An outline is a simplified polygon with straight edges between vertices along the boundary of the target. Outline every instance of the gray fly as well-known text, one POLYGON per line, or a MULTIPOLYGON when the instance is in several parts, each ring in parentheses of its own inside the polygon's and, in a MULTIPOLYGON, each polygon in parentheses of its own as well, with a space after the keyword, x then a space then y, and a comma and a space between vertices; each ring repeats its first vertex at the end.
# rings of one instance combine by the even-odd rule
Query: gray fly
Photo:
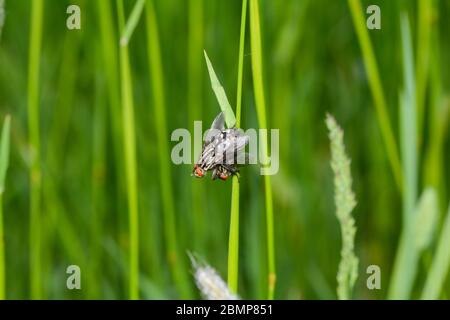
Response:
POLYGON ((239 173, 238 165, 243 165, 248 163, 248 155, 244 152, 245 148, 249 141, 249 137, 243 134, 242 130, 235 128, 236 127, 226 129, 222 111, 214 120, 210 129, 208 130, 200 157, 194 166, 192 174, 197 177, 203 177, 208 171, 212 171, 212 180, 218 179, 225 180, 229 177, 239 173))

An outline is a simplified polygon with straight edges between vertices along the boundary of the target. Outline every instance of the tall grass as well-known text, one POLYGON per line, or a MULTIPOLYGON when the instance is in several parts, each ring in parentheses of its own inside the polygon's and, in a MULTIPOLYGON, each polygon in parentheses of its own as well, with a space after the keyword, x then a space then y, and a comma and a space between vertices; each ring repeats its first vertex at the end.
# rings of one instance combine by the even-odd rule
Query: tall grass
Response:
MULTIPOLYGON (((109 108, 109 116, 111 119, 111 134, 114 146, 114 162, 118 173, 118 186, 122 186, 122 172, 124 171, 123 167, 122 150, 122 136, 119 81, 119 76, 117 51, 117 44, 114 27, 111 4, 109 1, 97 1, 97 9, 99 17, 100 33, 103 66, 105 71, 106 79, 109 108)), ((118 192, 117 197, 120 197, 120 192, 118 192)))
POLYGON ((40 134, 40 111, 39 104, 40 100, 39 89, 39 75, 41 51, 42 28, 44 0, 34 0, 31 5, 31 16, 28 67, 28 126, 30 178, 30 219, 29 232, 30 254, 29 266, 30 276, 31 296, 34 300, 43 298, 42 292, 41 243, 41 187, 40 134))
POLYGON ((8 115, 4 121, 1 138, 0 145, 0 300, 4 300, 6 298, 5 283, 5 244, 4 233, 3 220, 4 222, 3 213, 3 196, 5 189, 5 185, 6 175, 9 163, 10 136, 10 116, 8 115))
POLYGON ((4 1, 5 0, 0 0, 0 38, 1 40, 2 31, 4 23, 5 18, 4 1))
POLYGON ((132 35, 140 19, 146 0, 137 0, 123 30, 121 35, 120 42, 121 46, 126 46, 129 42, 132 35))
MULTIPOLYGON (((232 185, 231 210, 230 215, 230 229, 228 251, 228 286, 232 292, 237 293, 238 291, 239 256, 239 182, 238 177, 233 176, 232 185)), ((242 6, 239 47, 237 86, 236 103, 236 128, 240 127, 241 114, 242 94, 243 70, 244 61, 245 33, 246 24, 247 0, 242 0, 242 6)))
POLYGON ((172 180, 170 168, 171 161, 169 157, 169 148, 167 140, 168 134, 166 119, 166 107, 164 95, 164 80, 158 29, 158 25, 154 8, 153 1, 149 0, 146 5, 147 51, 152 83, 151 92, 152 90, 154 109, 154 121, 158 150, 161 194, 163 207, 165 239, 166 241, 167 258, 171 269, 174 281, 178 289, 180 296, 185 299, 192 297, 192 290, 188 281, 184 259, 179 258, 177 236, 175 211, 173 194, 172 180))
POLYGON ((336 215, 340 223, 342 243, 341 256, 337 277, 338 286, 337 289, 338 298, 342 300, 347 300, 351 298, 353 287, 357 278, 358 268, 358 259, 354 252, 354 241, 356 230, 354 218, 350 215, 356 204, 355 196, 352 190, 352 179, 350 167, 350 160, 346 154, 343 138, 343 131, 332 116, 327 115, 326 124, 328 128, 331 148, 331 166, 334 172, 335 203, 336 209, 336 215))
POLYGON ((410 31, 409 22, 406 16, 402 16, 401 23, 404 81, 404 88, 400 95, 400 112, 401 144, 403 171, 403 213, 402 215, 403 227, 401 235, 389 290, 389 297, 395 299, 407 299, 412 288, 418 256, 418 252, 414 249, 413 240, 415 236, 413 228, 413 223, 415 216, 415 206, 417 198, 418 179, 417 164, 417 130, 415 80, 412 47, 412 41, 410 31))
MULTIPOLYGON (((382 3, 382 30, 365 29, 367 1, 360 1, 361 26, 372 44, 372 57, 378 64, 378 90, 368 71, 361 78, 359 60, 364 70, 370 70, 347 1, 285 1, 259 1, 262 45, 264 49, 263 82, 267 128, 280 128, 280 172, 271 177, 276 250, 276 299, 324 299, 336 297, 334 261, 340 260, 341 241, 326 241, 337 222, 333 213, 333 198, 323 197, 330 164, 324 153, 330 147, 320 123, 329 106, 338 117, 361 125, 347 127, 344 140, 351 144, 353 189, 358 196, 358 220, 355 248, 365 249, 359 265, 375 264, 382 267, 382 290, 366 290, 366 277, 343 290, 348 297, 385 299, 390 288, 387 279, 406 287, 400 294, 413 298, 449 298, 449 151, 448 57, 450 46, 446 41, 445 18, 450 12, 446 0, 386 1, 382 3), (398 149, 402 190, 398 195, 375 103, 383 95, 398 149), (392 270, 402 214, 412 220, 409 241, 401 240, 400 250, 415 251, 399 268, 403 280, 398 283, 392 270), (398 9, 411 13, 411 54, 407 61, 403 59, 398 9), (411 103, 409 79, 416 81, 412 91, 417 103, 411 103), (402 77, 403 65, 412 65, 407 77, 402 77), (415 143, 416 166, 409 155, 415 143), (439 219, 435 218, 435 202, 439 200, 439 219), (359 44, 343 47, 351 38, 359 44), (402 95, 401 106, 397 108, 400 87, 402 95), (414 122, 411 107, 418 112, 414 122), (366 83, 370 98, 364 97, 366 83)), ((3 201, 4 262, 0 263, 7 272, 2 290, 8 299, 24 299, 38 296, 29 287, 38 278, 41 299, 114 299, 131 297, 129 189, 126 156, 119 50, 120 35, 130 26, 133 6, 139 3, 142 16, 147 4, 137 0, 123 1, 127 19, 119 30, 115 1, 78 1, 82 10, 82 29, 70 31, 65 28, 65 4, 51 5, 46 0, 42 34, 42 49, 29 46, 38 33, 29 14, 44 1, 5 1, 6 17, 0 45, 0 119, 11 113, 11 150, 3 201), (81 266, 82 291, 67 290, 65 269, 69 263, 81 266), (37 128, 37 162, 31 135, 33 126, 37 128), (39 169, 39 182, 32 181, 32 167, 39 169)), ((160 143, 167 143, 170 152, 170 129, 184 122, 203 119, 218 107, 205 104, 211 92, 204 76, 203 47, 225 73, 219 77, 223 84, 238 80, 238 93, 227 92, 237 123, 258 126, 257 110, 244 107, 246 91, 251 104, 253 91, 250 59, 259 59, 251 47, 249 29, 242 35, 243 0, 230 4, 225 1, 189 0, 180 5, 177 1, 153 1, 157 21, 162 80, 150 74, 146 22, 140 20, 128 37, 131 89, 134 99, 137 184, 139 224, 138 298, 179 298, 181 290, 165 255, 168 246, 165 210, 173 210, 178 262, 185 260, 181 271, 189 275, 185 247, 216 258, 212 264, 241 294, 249 298, 267 298, 267 263, 265 178, 258 175, 241 175, 240 184, 232 180, 224 184, 189 177, 190 167, 160 160, 160 143), (166 132, 157 127, 154 81, 164 84, 163 108, 166 132), (170 205, 163 196, 160 166, 169 166, 170 205), (199 189, 192 195, 191 184, 199 189), (222 213, 206 212, 208 208, 222 213)))
MULTIPOLYGON (((203 60, 202 58, 204 25, 203 20, 203 0, 189 0, 188 3, 188 86, 188 110, 189 128, 190 132, 194 132, 194 121, 202 118, 202 106, 203 102, 202 93, 202 82, 203 60)), ((195 227, 194 241, 193 245, 195 249, 201 251, 204 249, 205 231, 205 215, 202 197, 205 191, 204 182, 192 178, 191 185, 191 192, 193 219, 195 227)), ((196 150, 194 142, 194 149, 193 156, 195 162, 199 156, 200 150, 196 150)))
MULTIPOLYGON (((51 271, 60 258, 54 254, 51 243, 55 241, 60 244, 64 251, 63 259, 79 265, 83 273, 82 279, 90 282, 94 279, 92 285, 86 288, 87 296, 93 297, 93 292, 100 287, 94 280, 99 276, 90 265, 99 262, 92 258, 88 260, 85 249, 79 239, 79 233, 76 215, 69 211, 65 199, 65 191, 68 186, 64 178, 67 173, 66 166, 66 153, 60 150, 68 151, 67 145, 70 136, 72 119, 77 110, 74 100, 77 95, 77 80, 79 76, 78 60, 81 43, 80 33, 66 33, 63 43, 62 59, 59 66, 56 94, 56 98, 53 103, 52 121, 49 129, 43 127, 43 151, 42 162, 45 167, 45 178, 42 185, 43 206, 45 213, 42 217, 42 241, 45 245, 46 250, 42 252, 42 270, 46 270, 46 283, 52 276, 51 271)), ((54 286, 49 288, 47 296, 51 298, 56 296, 65 288, 54 286)), ((92 218, 92 227, 96 224, 96 220, 92 218)), ((42 108, 48 107, 47 102, 42 108)), ((89 256, 93 253, 89 249, 89 256)), ((47 123, 45 118, 42 122, 47 123)))
POLYGON ((444 221, 440 236, 434 256, 431 266, 428 273, 424 288, 422 294, 421 299, 438 299, 441 292, 445 283, 445 279, 449 271, 450 263, 450 251, 449 247, 450 239, 450 204, 444 221))
POLYGON ((110 131, 110 137, 112 145, 112 157, 109 158, 112 167, 110 172, 114 182, 112 206, 115 210, 115 221, 117 226, 116 239, 120 241, 122 234, 128 232, 128 228, 124 222, 123 212, 127 211, 126 196, 126 177, 124 176, 125 168, 125 162, 123 150, 123 139, 122 116, 120 90, 118 46, 119 40, 117 34, 115 22, 116 20, 113 13, 114 2, 106 1, 96 1, 99 20, 100 34, 100 40, 102 51, 102 64, 104 71, 108 101, 108 117, 109 122, 108 127, 110 131))
MULTIPOLYGON (((133 94, 132 87, 133 89, 131 74, 128 49, 128 45, 120 45, 120 71, 122 112, 123 122, 123 137, 125 161, 125 171, 127 188, 129 223, 129 243, 130 247, 129 260, 129 295, 130 299, 139 299, 139 235, 138 199, 137 180, 136 140, 133 94)), ((121 31, 125 27, 123 0, 117 0, 119 27, 121 31)))
MULTIPOLYGON (((228 286, 232 292, 237 292, 238 278, 238 265, 239 243, 239 190, 233 189, 232 192, 232 198, 230 218, 230 229, 228 255, 228 286)), ((224 89, 217 76, 205 50, 204 54, 210 78, 212 88, 215 94, 221 110, 224 115, 226 125, 229 128, 237 126, 237 120, 235 115, 228 100, 224 89)))
POLYGON ((420 146, 422 143, 421 139, 423 130, 426 92, 427 87, 430 59, 430 55, 431 47, 430 43, 431 39, 431 30, 433 17, 434 1, 432 0, 419 0, 418 3, 417 17, 418 21, 417 26, 417 47, 416 70, 416 83, 417 91, 416 89, 417 112, 417 129, 420 146))
POLYGON ((355 30, 356 30, 363 56, 366 70, 370 87, 373 97, 378 121, 388 157, 393 173, 395 181, 399 189, 401 191, 403 187, 402 170, 397 146, 389 118, 389 114, 387 110, 387 105, 385 97, 374 52, 366 26, 364 12, 360 0, 348 0, 349 7, 350 7, 355 30))
MULTIPOLYGON (((266 109, 264 91, 262 61, 261 32, 258 0, 250 0, 250 30, 252 61, 252 70, 257 116, 260 129, 267 129, 266 109)), ((268 271, 268 286, 267 299, 273 299, 274 295, 276 279, 275 258, 274 231, 273 208, 272 192, 271 179, 269 175, 264 175, 265 196, 267 245, 268 271)), ((260 154, 267 154, 268 148, 267 136, 261 135, 262 141, 259 145, 261 149, 260 154)))
MULTIPOLYGON (((106 151, 106 101, 105 96, 101 94, 103 88, 100 76, 97 76, 96 83, 96 97, 92 128, 93 135, 92 150, 91 187, 92 185, 91 198, 91 210, 90 237, 91 241, 90 248, 90 286, 87 288, 90 292, 90 297, 94 298, 98 297, 100 290, 99 284, 96 280, 97 275, 101 270, 103 254, 101 246, 102 243, 101 236, 104 232, 105 206, 105 195, 106 151)), ((99 71, 97 74, 100 75, 99 71)))
POLYGON ((445 151, 445 139, 449 121, 450 107, 448 100, 444 98, 443 85, 441 73, 442 65, 440 54, 441 48, 439 44, 439 33, 436 28, 432 34, 432 45, 430 67, 430 99, 428 116, 429 142, 424 158, 423 167, 423 184, 433 186, 438 192, 440 203, 440 210, 446 211, 445 173, 444 167, 445 151))

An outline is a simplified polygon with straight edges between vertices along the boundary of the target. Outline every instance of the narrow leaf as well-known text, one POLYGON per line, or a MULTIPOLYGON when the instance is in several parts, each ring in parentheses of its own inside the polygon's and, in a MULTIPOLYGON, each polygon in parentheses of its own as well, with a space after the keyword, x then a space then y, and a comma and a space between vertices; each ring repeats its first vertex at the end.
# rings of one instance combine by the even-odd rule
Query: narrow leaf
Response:
POLYGON ((5 15, 4 4, 4 0, 0 0, 0 37, 1 39, 2 30, 4 23, 5 15))
POLYGON ((3 129, 2 132, 0 150, 0 194, 3 193, 4 189, 6 173, 8 167, 9 161, 10 136, 10 117, 9 115, 5 117, 3 129))
POLYGON ((431 242, 435 229, 439 211, 438 210, 438 203, 437 194, 434 188, 427 188, 422 194, 416 208, 415 219, 415 233, 414 231, 415 236, 414 240, 415 240, 416 247, 419 253, 429 246, 431 242))
POLYGON ((225 116, 225 121, 228 128, 234 127, 236 123, 236 118, 227 97, 223 87, 218 79, 211 63, 205 50, 204 53, 211 82, 212 88, 215 94, 221 109, 225 116))
POLYGON ((449 247, 450 239, 450 204, 448 210, 437 247, 436 251, 424 288, 421 299, 437 299, 441 291, 446 278, 447 274, 449 270, 450 262, 450 245, 449 247))
POLYGON ((135 5, 127 22, 121 36, 120 43, 123 46, 127 45, 138 23, 144 7, 145 3, 146 0, 138 0, 135 4, 135 5))

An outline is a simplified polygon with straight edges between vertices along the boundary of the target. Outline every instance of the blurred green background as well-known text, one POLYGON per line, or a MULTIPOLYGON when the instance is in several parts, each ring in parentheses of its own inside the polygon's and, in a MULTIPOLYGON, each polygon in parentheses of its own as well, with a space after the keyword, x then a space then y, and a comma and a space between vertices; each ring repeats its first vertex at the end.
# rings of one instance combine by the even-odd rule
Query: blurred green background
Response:
MULTIPOLYGON (((42 47, 39 59, 38 99, 41 183, 38 221, 40 232, 32 233, 37 224, 30 222, 30 170, 33 154, 30 148, 28 121, 30 32, 32 0, 5 0, 5 25, 0 42, 0 120, 11 114, 11 157, 3 201, 7 298, 87 298, 116 299, 129 297, 129 222, 128 213, 119 64, 119 30, 116 1, 96 0, 44 0, 42 47), (30 289, 31 273, 38 267, 29 260, 36 239, 40 240, 39 294, 33 296, 30 289), (68 30, 66 9, 72 3, 81 7, 81 30, 68 30), (68 290, 66 268, 73 263, 81 268, 81 290, 68 290)), ((354 298, 382 299, 386 297, 402 225, 402 195, 396 185, 382 138, 361 50, 347 1, 315 0, 259 1, 262 30, 264 84, 269 128, 280 128, 280 170, 272 179, 274 210, 277 278, 275 299, 336 299, 336 273, 340 258, 341 236, 335 212, 328 134, 324 121, 326 112, 332 113, 345 131, 344 139, 351 162, 357 205, 353 212, 357 228, 355 247, 359 261, 359 275, 354 292, 354 298), (368 290, 366 268, 374 264, 380 266, 382 274, 381 290, 368 290)), ((148 61, 145 9, 128 45, 134 103, 136 144, 139 245, 139 297, 143 299, 200 297, 194 283, 187 250, 202 257, 226 279, 231 191, 231 182, 191 178, 192 166, 161 163, 163 149, 158 143, 158 133, 171 149, 177 142, 170 142, 170 133, 177 128, 191 128, 194 120, 203 120, 203 129, 207 128, 220 110, 210 84, 203 53, 206 49, 234 109, 236 97, 241 1, 193 0, 153 0, 158 27, 164 85, 166 131, 156 126, 151 71, 148 61), (177 278, 172 278, 166 250, 168 245, 164 230, 164 202, 160 172, 168 169, 173 188, 168 200, 174 206, 178 258, 175 262, 187 280, 187 295, 181 295, 177 278)), ((373 3, 381 7, 381 30, 369 30, 385 96, 389 118, 400 153, 399 92, 404 88, 402 46, 400 23, 401 13, 406 13, 410 21, 414 59, 418 52, 428 52, 425 73, 415 82, 424 89, 424 126, 418 129, 418 194, 429 184, 436 188, 439 198, 439 219, 432 243, 418 260, 418 272, 411 298, 419 297, 431 263, 438 233, 448 207, 450 172, 450 139, 446 129, 449 117, 450 0, 430 1, 428 45, 419 41, 419 1, 395 0, 362 1, 362 9, 373 3)), ((263 177, 256 166, 242 169, 240 183, 239 295, 244 298, 266 298, 267 268, 263 177)), ((247 23, 243 79, 242 128, 258 128, 252 82, 250 37, 247 23)), ((125 0, 125 14, 128 18, 136 1, 125 0)), ((449 298, 450 282, 447 278, 440 297, 449 298)))

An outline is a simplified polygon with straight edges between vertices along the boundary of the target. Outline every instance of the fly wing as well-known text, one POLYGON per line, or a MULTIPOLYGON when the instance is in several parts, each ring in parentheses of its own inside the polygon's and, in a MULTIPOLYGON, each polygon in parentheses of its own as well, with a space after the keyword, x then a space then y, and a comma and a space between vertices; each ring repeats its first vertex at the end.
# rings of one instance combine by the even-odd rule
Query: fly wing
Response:
POLYGON ((211 129, 216 129, 221 131, 225 130, 225 120, 223 112, 220 112, 216 117, 213 122, 211 126, 211 129))
POLYGON ((241 135, 240 136, 236 136, 231 139, 227 139, 218 145, 217 145, 214 159, 214 163, 219 164, 238 164, 237 158, 238 159, 240 154, 242 154, 249 140, 249 136, 241 135))
POLYGON ((207 131, 205 138, 205 143, 206 145, 212 142, 213 142, 214 138, 225 129, 225 121, 223 113, 224 112, 220 112, 216 117, 213 122, 210 129, 208 130, 207 131))
POLYGON ((237 162, 235 163, 239 166, 241 166, 251 164, 256 164, 256 158, 252 155, 248 153, 244 152, 240 152, 237 157, 237 162))
POLYGON ((208 129, 206 132, 204 140, 204 145, 206 146, 214 142, 218 138, 221 133, 221 131, 217 129, 211 128, 212 129, 208 129))

